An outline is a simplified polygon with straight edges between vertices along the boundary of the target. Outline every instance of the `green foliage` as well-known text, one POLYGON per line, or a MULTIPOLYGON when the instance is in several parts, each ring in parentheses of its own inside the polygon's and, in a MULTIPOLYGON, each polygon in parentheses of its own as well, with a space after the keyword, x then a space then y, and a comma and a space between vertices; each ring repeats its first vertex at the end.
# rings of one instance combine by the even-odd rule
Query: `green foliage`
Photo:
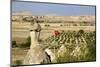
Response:
POLYGON ((20 48, 29 48, 31 43, 30 37, 28 37, 26 43, 22 43, 17 46, 20 48))
POLYGON ((47 24, 44 26, 48 27, 51 25, 47 24))
POLYGON ((87 56, 87 60, 96 60, 96 45, 92 43, 93 44, 88 45, 87 47, 89 51, 88 55, 87 56))
POLYGON ((15 61, 16 65, 21 65, 22 63, 22 61, 21 60, 17 60, 15 61))
POLYGON ((15 65, 11 65, 11 67, 18 67, 15 65))
POLYGON ((84 34, 84 30, 79 30, 78 33, 80 36, 84 34))
POLYGON ((72 56, 69 54, 65 53, 63 56, 57 57, 57 63, 64 63, 67 62, 65 63, 74 62, 77 60, 74 56, 72 56))
POLYGON ((15 65, 11 65, 11 67, 20 67, 21 64, 22 66, 22 60, 16 60, 15 63, 15 65))
POLYGON ((17 47, 16 41, 12 41, 12 48, 17 47))
POLYGON ((49 45, 47 46, 52 48, 50 49, 55 49, 59 51, 59 48, 62 46, 60 45, 64 45, 68 51, 67 50, 64 56, 57 57, 57 63, 70 62, 85 61, 95 61, 96 59, 96 45, 95 34, 96 36, 95 31, 91 32, 86 32, 83 30, 78 30, 80 31, 75 31, 71 32, 71 31, 66 32, 64 31, 58 36, 56 38, 53 36, 48 37, 45 41, 46 45, 49 45), (74 51, 74 55, 71 55, 73 51, 74 51), (76 48, 77 46, 77 50, 76 48))
POLYGON ((73 24, 73 26, 77 26, 77 24, 73 24))

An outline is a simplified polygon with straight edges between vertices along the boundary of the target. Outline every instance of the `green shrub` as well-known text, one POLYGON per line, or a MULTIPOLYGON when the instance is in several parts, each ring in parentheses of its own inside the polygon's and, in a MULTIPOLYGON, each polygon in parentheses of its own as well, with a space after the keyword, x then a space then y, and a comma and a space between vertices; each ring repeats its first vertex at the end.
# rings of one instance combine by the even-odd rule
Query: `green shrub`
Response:
POLYGON ((29 48, 31 43, 31 41, 30 37, 28 37, 26 43, 22 43, 18 45, 18 47, 23 48, 29 48))
POLYGON ((51 25, 47 24, 44 26, 48 27, 51 25))
POLYGON ((66 63, 70 62, 74 62, 78 60, 75 58, 75 57, 68 54, 66 54, 63 56, 57 57, 57 63, 63 63, 68 62, 66 63))
POLYGON ((12 48, 17 47, 16 41, 12 41, 12 48))
POLYGON ((22 61, 21 60, 17 60, 15 61, 16 65, 21 65, 22 63, 22 61))
POLYGON ((18 67, 15 65, 11 65, 11 67, 18 67))

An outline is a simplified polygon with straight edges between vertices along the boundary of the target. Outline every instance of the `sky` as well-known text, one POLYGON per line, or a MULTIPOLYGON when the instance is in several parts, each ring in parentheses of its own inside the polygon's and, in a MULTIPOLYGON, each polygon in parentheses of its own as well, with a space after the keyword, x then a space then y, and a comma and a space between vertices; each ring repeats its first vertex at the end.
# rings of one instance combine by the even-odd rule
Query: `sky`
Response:
POLYGON ((47 3, 43 3, 29 2, 24 2, 16 1, 12 1, 12 12, 13 12, 28 11, 32 13, 34 15, 52 15, 67 16, 72 16, 87 15, 95 15, 95 6, 84 6, 80 5, 82 6, 78 5, 66 4, 57 4, 47 3))

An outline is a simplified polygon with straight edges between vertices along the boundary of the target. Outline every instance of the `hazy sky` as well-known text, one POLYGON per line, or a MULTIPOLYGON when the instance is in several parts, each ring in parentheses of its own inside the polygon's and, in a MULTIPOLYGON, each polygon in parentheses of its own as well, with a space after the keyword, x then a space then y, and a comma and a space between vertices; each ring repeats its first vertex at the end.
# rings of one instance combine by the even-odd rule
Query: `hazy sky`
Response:
POLYGON ((95 7, 93 6, 85 6, 75 5, 71 5, 65 4, 67 5, 61 4, 55 4, 41 3, 27 2, 21 2, 13 1, 12 4, 12 11, 18 12, 21 11, 28 11, 32 12, 33 15, 49 15, 47 14, 51 15, 49 14, 53 15, 51 14, 58 15, 65 16, 69 16, 72 15, 70 16, 84 15, 95 15, 95 7))

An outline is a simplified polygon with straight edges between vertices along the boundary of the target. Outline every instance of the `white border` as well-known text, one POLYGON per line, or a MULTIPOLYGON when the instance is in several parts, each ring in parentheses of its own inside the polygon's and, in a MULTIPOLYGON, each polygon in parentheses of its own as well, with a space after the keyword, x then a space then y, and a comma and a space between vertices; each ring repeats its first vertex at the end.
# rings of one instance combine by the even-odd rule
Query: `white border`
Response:
MULTIPOLYGON (((0 67, 11 67, 9 66, 10 62, 10 0, 0 0, 0 67)), ((100 9, 99 5, 100 7, 100 2, 99 2, 100 0, 26 0, 29 1, 35 1, 46 2, 61 3, 77 4, 81 4, 92 5, 96 5, 97 7, 97 16, 96 20, 97 19, 96 25, 97 31, 96 29, 97 33, 97 61, 95 62, 90 62, 76 63, 61 64, 46 65, 37 65, 37 67, 41 66, 42 67, 47 67, 45 66, 50 67, 54 67, 58 66, 59 67, 76 67, 74 66, 81 67, 98 67, 100 62, 100 51, 99 53, 100 49, 100 41, 99 43, 100 39, 100 9)), ((29 67, 28 65, 27 67, 29 67)))

